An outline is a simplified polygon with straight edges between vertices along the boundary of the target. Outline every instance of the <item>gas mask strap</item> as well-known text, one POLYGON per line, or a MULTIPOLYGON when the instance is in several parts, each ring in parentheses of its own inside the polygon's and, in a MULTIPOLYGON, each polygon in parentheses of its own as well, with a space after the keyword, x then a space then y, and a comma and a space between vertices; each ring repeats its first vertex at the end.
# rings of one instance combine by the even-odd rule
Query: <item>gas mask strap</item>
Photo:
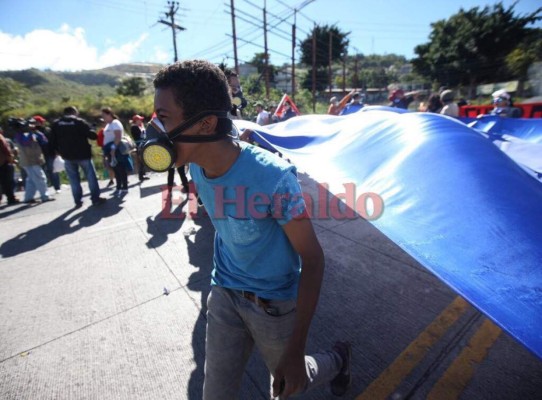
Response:
MULTIPOLYGON (((183 140, 188 137, 181 138, 180 135, 187 129, 188 129, 198 122, 203 118, 210 115, 214 115, 220 118, 227 118, 227 112, 220 110, 206 110, 201 112, 190 118, 169 132, 167 132, 167 135, 171 141, 177 141, 189 143, 200 142, 217 141, 216 137, 211 140, 207 139, 203 140, 197 140, 193 141, 193 139, 187 140, 183 140)), ((211 135, 207 137, 218 136, 216 135, 211 135)), ((201 135, 196 137, 202 137, 201 135)))

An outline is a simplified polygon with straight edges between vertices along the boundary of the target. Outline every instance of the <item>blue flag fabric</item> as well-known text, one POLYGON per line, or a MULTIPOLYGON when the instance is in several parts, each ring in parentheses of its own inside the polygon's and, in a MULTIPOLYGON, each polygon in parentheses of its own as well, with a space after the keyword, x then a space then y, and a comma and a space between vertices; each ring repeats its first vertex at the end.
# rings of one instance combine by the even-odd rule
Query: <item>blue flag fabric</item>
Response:
POLYGON ((418 261, 542 359, 542 183, 496 146, 490 136, 472 128, 456 119, 436 114, 391 111, 385 107, 369 108, 345 117, 314 115, 297 117, 282 123, 264 127, 245 121, 234 121, 240 130, 250 128, 256 131, 255 139, 267 147, 273 147, 318 182, 328 184, 330 192, 336 195, 345 192, 345 184, 355 184, 356 196, 366 193, 376 193, 384 200, 383 214, 371 223, 418 261))
POLYGON ((484 115, 479 118, 459 118, 464 122, 474 129, 490 134, 499 135, 509 135, 529 142, 542 144, 542 119, 535 119, 501 118, 503 117, 488 115, 484 115))

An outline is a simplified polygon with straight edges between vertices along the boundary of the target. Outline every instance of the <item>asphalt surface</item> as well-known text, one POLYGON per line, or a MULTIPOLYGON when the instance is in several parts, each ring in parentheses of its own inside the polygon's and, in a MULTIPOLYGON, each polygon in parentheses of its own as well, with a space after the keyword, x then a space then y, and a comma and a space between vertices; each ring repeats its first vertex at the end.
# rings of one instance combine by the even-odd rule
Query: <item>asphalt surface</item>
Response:
MULTIPOLYGON (((112 198, 105 181, 100 182, 107 204, 92 207, 86 186, 83 208, 75 209, 68 185, 56 196, 56 201, 32 205, 0 206, 0 399, 201 399, 203 377, 205 332, 205 304, 210 282, 213 229, 207 217, 176 190, 172 212, 163 212, 162 186, 166 183, 166 174, 155 174, 141 185, 130 175, 130 193, 123 199, 112 198), (191 207, 198 213, 194 217, 180 215, 191 207)), ((318 218, 313 222, 326 255, 326 271, 318 309, 313 319, 307 353, 331 347, 336 340, 349 340, 353 345, 353 386, 344 399, 542 399, 542 361, 493 324, 368 223, 360 219, 340 220, 318 218)), ((246 369, 239 399, 268 399, 269 375, 256 351, 246 369)), ((304 399, 335 399, 325 386, 297 398, 304 399)), ((305 192, 315 192, 314 182, 304 175, 300 177, 305 192)))

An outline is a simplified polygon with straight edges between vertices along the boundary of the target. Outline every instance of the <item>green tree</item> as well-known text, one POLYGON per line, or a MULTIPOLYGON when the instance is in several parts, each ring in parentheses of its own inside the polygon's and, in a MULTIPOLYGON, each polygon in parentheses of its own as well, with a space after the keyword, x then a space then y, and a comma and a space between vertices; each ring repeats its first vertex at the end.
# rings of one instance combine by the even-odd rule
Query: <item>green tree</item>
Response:
POLYGON ((378 68, 368 69, 362 70, 360 76, 360 81, 364 87, 377 88, 383 88, 388 86, 394 79, 395 75, 390 76, 383 67, 378 68))
POLYGON ((315 64, 317 68, 328 67, 329 63, 330 36, 331 34, 331 61, 332 63, 342 59, 347 53, 349 42, 347 38, 348 33, 341 32, 335 25, 331 26, 326 25, 322 26, 316 25, 306 39, 302 41, 300 48, 302 54, 301 59, 301 63, 308 65, 313 65, 313 35, 315 36, 316 44, 316 60, 315 64))
POLYGON ((324 89, 328 83, 328 69, 330 62, 330 37, 331 39, 331 63, 342 60, 346 55, 349 42, 347 38, 348 34, 340 31, 335 25, 331 26, 326 25, 322 26, 316 25, 304 41, 301 42, 301 63, 311 66, 303 80, 301 86, 312 91, 312 69, 316 68, 316 89, 319 91, 324 89), (313 50, 313 36, 315 40, 315 53, 313 50), (313 52, 315 57, 315 62, 313 66, 313 52))
POLYGON ((252 75, 243 80, 242 84, 243 92, 249 95, 254 96, 258 96, 265 91, 264 83, 261 74, 260 76, 252 75))
POLYGON ((520 98, 523 94, 523 83, 528 80, 528 71, 530 66, 536 61, 542 60, 542 29, 532 29, 529 33, 523 43, 519 44, 518 47, 508 54, 506 58, 506 66, 512 75, 519 80, 518 95, 520 98))
POLYGON ((129 78, 122 80, 120 84, 117 88, 117 94, 125 96, 142 96, 146 90, 147 86, 143 78, 137 77, 132 77, 134 78, 129 78))
MULTIPOLYGON (((265 53, 261 52, 263 53, 255 53, 253 57, 249 62, 251 64, 257 68, 259 74, 263 74, 265 70, 265 53)), ((270 81, 274 82, 274 78, 275 78, 277 72, 277 68, 270 63, 270 56, 268 60, 269 77, 270 81)))
MULTIPOLYGON (((320 91, 324 90, 328 84, 328 78, 329 80, 328 71, 325 69, 321 68, 316 70, 316 83, 315 85, 316 91, 320 91)), ((312 85, 313 79, 313 75, 311 67, 307 72, 303 79, 301 84, 302 88, 309 89, 307 90, 312 90, 313 84, 312 85)))
POLYGON ((532 13, 524 16, 517 16, 514 12, 515 3, 506 10, 501 3, 497 3, 491 7, 487 6, 482 9, 476 7, 466 11, 462 9, 447 20, 441 20, 433 23, 429 42, 415 47, 415 53, 419 56, 412 60, 416 72, 442 84, 449 86, 465 85, 470 87, 471 94, 477 84, 509 78, 509 73, 506 67, 505 58, 527 36, 529 29, 525 26, 542 19, 541 13, 542 7, 532 13))

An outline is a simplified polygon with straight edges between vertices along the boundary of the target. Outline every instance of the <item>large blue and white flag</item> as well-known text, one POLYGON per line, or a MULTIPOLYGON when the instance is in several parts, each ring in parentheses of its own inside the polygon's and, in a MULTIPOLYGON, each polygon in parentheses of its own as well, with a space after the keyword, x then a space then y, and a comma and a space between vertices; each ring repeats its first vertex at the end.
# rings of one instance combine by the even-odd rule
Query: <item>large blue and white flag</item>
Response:
MULTIPOLYGON (((371 223, 428 269, 536 354, 542 358, 542 184, 537 174, 542 172, 540 146, 542 124, 532 130, 521 122, 522 137, 504 137, 498 133, 474 129, 456 119, 429 113, 403 113, 381 107, 369 109, 344 117, 314 115, 297 117, 282 123, 264 127, 245 121, 234 121, 241 131, 247 128, 257 131, 253 138, 264 146, 275 148, 316 181, 329 184, 329 191, 335 195, 345 192, 345 184, 353 184, 358 193, 375 193, 383 199, 384 207, 382 215, 371 223), (520 143, 509 156, 502 143, 520 143)), ((509 149, 518 145, 507 145, 509 149)))

